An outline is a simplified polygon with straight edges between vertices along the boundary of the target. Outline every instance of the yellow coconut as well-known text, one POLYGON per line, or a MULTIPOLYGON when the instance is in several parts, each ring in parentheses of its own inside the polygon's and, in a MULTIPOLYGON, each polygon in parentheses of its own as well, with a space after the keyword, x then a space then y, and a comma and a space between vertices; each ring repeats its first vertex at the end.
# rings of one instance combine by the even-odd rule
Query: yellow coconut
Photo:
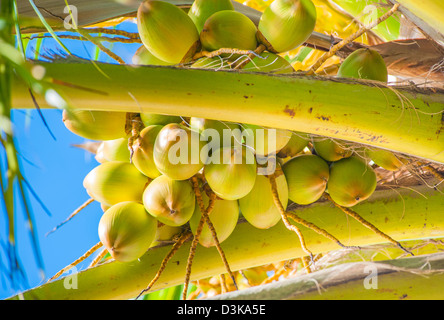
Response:
POLYGON ((266 156, 272 154, 278 153, 281 149, 285 147, 290 140, 292 136, 292 132, 289 130, 279 129, 264 127, 256 125, 248 124, 242 124, 243 130, 243 136, 245 137, 245 141, 246 145, 255 150, 255 154, 259 156, 266 156))
POLYGON ((160 172, 172 179, 179 180, 185 180, 190 178, 202 169, 206 160, 208 154, 205 143, 201 139, 199 133, 190 129, 180 124, 172 123, 163 127, 157 135, 153 151, 153 157, 155 165, 160 172))
POLYGON ((269 51, 281 53, 295 49, 306 41, 313 31, 316 23, 316 8, 311 0, 275 0, 266 8, 261 16, 258 27, 259 31, 258 37, 261 42, 267 45, 269 51))
POLYGON ((140 258, 150 247, 156 235, 157 221, 147 213, 142 204, 128 201, 115 204, 105 211, 100 220, 98 228, 98 232, 101 243, 115 260, 123 262, 129 262, 140 258))
POLYGON ((151 125, 146 127, 141 131, 138 139, 134 142, 133 147, 133 151, 132 162, 137 169, 146 176, 153 179, 161 175, 154 162, 153 150, 156 138, 158 134, 163 127, 159 125, 151 125))
POLYGON ((191 183, 187 180, 183 181, 170 179, 166 176, 162 175, 153 180, 147 187, 143 194, 143 203, 145 208, 151 215, 164 224, 171 226, 181 226, 188 222, 193 214, 195 207, 195 195, 191 183))
MULTIPOLYGON (((227 239, 233 232, 237 224, 239 216, 239 206, 237 201, 233 200, 216 200, 213 208, 209 215, 210 220, 216 232, 219 243, 221 243, 227 239)), ((211 247, 217 245, 208 226, 205 222, 199 239, 200 244, 205 247, 211 247)), ((193 215, 189 222, 191 230, 195 234, 197 227, 202 216, 200 208, 196 200, 195 210, 193 215)), ((202 199, 206 209, 209 203, 209 199, 206 193, 202 193, 202 199)))
POLYGON ((256 37, 257 29, 254 23, 245 15, 239 12, 231 10, 223 10, 212 14, 206 21, 200 34, 200 39, 202 46, 205 50, 212 51, 222 48, 232 48, 244 50, 254 50, 257 46, 257 42, 256 37))
POLYGON ((253 187, 256 179, 256 174, 257 166, 255 158, 252 152, 246 148, 240 147, 224 147, 214 151, 211 157, 211 162, 205 165, 204 170, 205 177, 211 189, 221 198, 227 200, 234 200, 239 199, 247 195, 253 187))
POLYGON ((69 111, 65 109, 63 112, 62 119, 64 124, 68 130, 81 137, 92 140, 111 140, 126 137, 127 135, 125 131, 126 117, 126 112, 120 112, 97 111, 83 110, 71 110, 69 111))
POLYGON ((89 172, 84 179, 83 184, 88 194, 95 200, 105 205, 110 206, 125 201, 132 201, 142 203, 142 195, 145 187, 148 182, 148 178, 141 173, 132 163, 116 161, 111 161, 100 164, 89 172))
MULTIPOLYGON (((251 224, 256 228, 265 229, 269 228, 277 224, 281 219, 281 215, 273 199, 271 185, 269 179, 265 176, 259 174, 256 178, 255 184, 252 190, 244 197, 238 200, 242 216, 251 224)), ((288 187, 285 176, 282 174, 276 178, 276 183, 279 199, 284 209, 287 207, 288 201, 288 187)))
POLYGON ((139 35, 143 43, 150 52, 158 58, 169 63, 175 64, 190 60, 199 47, 199 34, 194 23, 186 13, 175 5, 164 1, 148 0, 141 3, 137 13, 137 19, 139 35))
POLYGON ((213 13, 224 10, 234 10, 234 6, 230 0, 194 0, 192 5, 188 13, 188 14, 195 24, 199 34, 202 30, 206 21, 213 13))
POLYGON ((332 139, 324 137, 312 137, 312 144, 316 154, 323 158, 325 160, 330 162, 337 161, 344 158, 350 157, 353 153, 349 146, 342 140, 332 139))

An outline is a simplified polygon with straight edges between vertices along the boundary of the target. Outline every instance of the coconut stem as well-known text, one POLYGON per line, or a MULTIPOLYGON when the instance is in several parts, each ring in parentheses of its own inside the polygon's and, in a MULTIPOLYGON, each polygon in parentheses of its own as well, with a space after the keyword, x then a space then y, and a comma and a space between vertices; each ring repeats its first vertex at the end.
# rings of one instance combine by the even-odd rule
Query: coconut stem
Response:
POLYGON ((336 243, 341 247, 347 249, 360 249, 360 247, 354 246, 347 246, 343 244, 335 237, 322 228, 320 228, 314 224, 303 219, 298 216, 292 212, 286 212, 286 215, 296 222, 312 230, 321 235, 322 235, 336 243))
POLYGON ((63 225, 69 221, 75 216, 82 210, 94 201, 94 200, 95 199, 91 198, 86 201, 73 212, 62 222, 46 234, 46 236, 54 232, 63 225))
POLYGON ((241 69, 250 62, 253 58, 258 56, 266 49, 265 45, 261 44, 259 44, 259 46, 243 60, 237 64, 231 67, 234 69, 241 69))
POLYGON ((313 255, 311 251, 306 247, 305 240, 299 228, 296 226, 290 223, 287 216, 287 213, 283 207, 280 201, 277 190, 276 178, 275 174, 271 174, 273 175, 268 176, 271 186, 273 199, 281 215, 282 220, 287 229, 288 229, 294 232, 298 235, 302 249, 305 252, 310 256, 311 260, 312 262, 313 260, 313 255))
POLYGON ((126 133, 131 135, 128 139, 128 148, 130 152, 130 162, 132 162, 132 157, 134 153, 134 149, 133 146, 135 142, 140 136, 140 132, 143 128, 144 126, 139 113, 127 113, 126 116, 126 120, 125 129, 126 133))
POLYGON ((146 288, 141 291, 136 298, 137 299, 143 294, 151 289, 154 284, 160 277, 170 259, 172 258, 177 251, 183 244, 186 241, 192 236, 192 232, 184 232, 178 239, 174 244, 168 253, 164 258, 162 261, 160 266, 155 276, 151 281, 146 288))
POLYGON ((196 197, 196 199, 202 214, 202 216, 197 227, 193 242, 191 246, 187 264, 187 269, 184 288, 183 293, 183 300, 185 300, 190 276, 191 272, 191 268, 192 260, 195 254, 195 249, 199 240, 200 235, 202 231, 203 224, 206 223, 212 234, 217 249, 221 257, 225 267, 233 282, 236 289, 238 289, 235 279, 234 275, 231 270, 223 250, 220 245, 215 228, 210 220, 209 215, 211 212, 217 199, 216 195, 212 192, 210 193, 209 198, 209 205, 205 210, 205 205, 202 199, 201 191, 200 191, 198 179, 195 175, 191 179, 196 197))
POLYGON ((89 268, 96 266, 108 252, 106 248, 104 248, 96 257, 91 263, 88 267, 89 268))
POLYGON ((414 254, 410 251, 403 247, 400 243, 381 231, 375 226, 361 217, 359 214, 349 208, 341 206, 334 201, 328 193, 324 193, 324 197, 328 199, 331 202, 338 208, 340 209, 349 216, 353 218, 363 225, 390 242, 394 244, 402 250, 407 253, 413 256, 414 254))
POLYGON ((77 265, 86 259, 94 252, 99 248, 102 247, 102 243, 100 242, 99 242, 96 244, 91 248, 83 255, 72 263, 64 268, 58 272, 52 277, 47 281, 49 282, 57 278, 65 272, 73 267, 77 265))
POLYGON ((225 54, 247 55, 258 56, 255 51, 250 50, 244 50, 232 48, 220 48, 220 49, 213 51, 209 52, 204 50, 199 52, 194 55, 192 60, 196 60, 203 57, 211 58, 225 54))
POLYGON ((335 45, 330 49, 330 51, 324 54, 315 62, 307 73, 307 75, 311 75, 315 74, 317 70, 321 67, 324 62, 331 57, 336 54, 336 52, 343 48, 343 47, 347 45, 366 32, 372 29, 395 13, 400 5, 401 4, 397 3, 388 11, 372 23, 367 26, 361 26, 359 30, 352 34, 335 45))

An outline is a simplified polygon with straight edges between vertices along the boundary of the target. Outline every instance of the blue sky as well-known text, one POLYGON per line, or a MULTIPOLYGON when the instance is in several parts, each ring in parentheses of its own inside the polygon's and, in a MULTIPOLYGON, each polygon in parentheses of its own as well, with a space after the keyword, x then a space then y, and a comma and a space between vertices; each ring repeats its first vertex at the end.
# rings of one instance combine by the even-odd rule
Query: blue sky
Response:
MULTIPOLYGON (((47 213, 37 201, 30 195, 35 225, 38 237, 40 251, 43 259, 46 280, 82 255, 99 241, 97 228, 102 212, 99 204, 95 202, 89 205, 70 221, 55 232, 47 236, 46 234, 69 216, 72 212, 89 198, 83 186, 83 177, 98 164, 91 153, 71 145, 85 143, 86 140, 68 131, 62 123, 62 110, 43 110, 44 117, 56 139, 54 140, 43 123, 36 110, 12 110, 12 116, 18 148, 22 158, 22 172, 40 199, 45 204, 51 215, 47 213)), ((19 206, 16 219, 17 241, 19 257, 24 269, 28 284, 21 282, 20 290, 31 288, 43 283, 38 270, 24 213, 19 206)), ((90 43, 72 40, 61 40, 73 54, 86 58, 93 58, 96 53, 96 47, 90 43)), ((0 248, 0 299, 4 299, 17 293, 7 278, 4 267, 6 263, 5 249, 0 248)), ((126 62, 130 62, 133 54, 140 44, 125 44, 115 43, 112 47, 113 51, 120 55, 126 62)), ((3 209, 0 205, 0 241, 1 247, 5 246, 7 225, 3 209)), ((60 48, 53 39, 43 39, 41 52, 60 48)), ((137 25, 126 21, 117 27, 132 32, 137 32, 137 25)), ((26 53, 28 57, 34 57, 35 40, 30 40, 26 53)), ((98 60, 111 63, 117 63, 101 52, 98 60)), ((94 256, 79 265, 79 269, 86 268, 94 256)), ((0 154, 0 161, 4 166, 4 157, 0 154)), ((109 43, 103 44, 111 48, 109 43)))

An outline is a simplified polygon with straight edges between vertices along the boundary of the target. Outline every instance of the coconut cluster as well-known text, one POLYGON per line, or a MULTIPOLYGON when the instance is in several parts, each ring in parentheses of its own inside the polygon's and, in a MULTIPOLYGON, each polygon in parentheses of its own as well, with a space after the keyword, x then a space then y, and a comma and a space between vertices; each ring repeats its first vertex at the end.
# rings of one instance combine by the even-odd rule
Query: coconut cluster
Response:
POLYGON ((195 0, 187 13, 171 3, 155 0, 147 0, 140 5, 137 15, 138 29, 143 45, 136 54, 133 61, 136 64, 174 65, 179 64, 195 68, 213 68, 228 69, 233 68, 240 57, 239 50, 248 51, 255 51, 259 46, 263 46, 241 70, 282 73, 289 73, 294 71, 290 63, 279 54, 296 48, 305 42, 314 30, 316 19, 316 9, 311 0, 275 0, 264 12, 257 26, 251 19, 242 13, 235 11, 232 2, 228 0, 195 0), (220 55, 208 57, 199 53, 206 52, 214 52, 222 50, 220 55))
MULTIPOLYGON (((277 224, 282 218, 274 200, 268 175, 274 174, 279 201, 285 209, 292 203, 308 205, 318 201, 326 191, 339 206, 351 207, 369 198, 376 188, 377 178, 370 161, 388 170, 397 170, 404 163, 393 154, 384 150, 365 148, 352 148, 348 142, 317 136, 302 132, 201 118, 159 114, 141 113, 130 119, 137 119, 139 130, 136 135, 128 127, 128 114, 124 112, 77 110, 63 113, 63 120, 67 128, 79 136, 101 142, 95 157, 99 164, 84 178, 84 186, 88 194, 102 205, 104 212, 98 227, 100 240, 115 260, 126 262, 140 258, 148 249, 188 229, 195 232, 202 214, 197 195, 207 207, 213 194, 217 197, 209 216, 220 243, 229 238, 241 217, 257 228, 266 229, 277 224), (195 191, 197 177, 201 193, 195 191)), ((160 1, 146 1, 141 4, 138 13, 139 32, 144 45, 135 54, 133 62, 138 64, 171 65, 189 61, 200 50, 215 50, 226 48, 253 50, 260 44, 266 44, 265 59, 258 59, 254 65, 261 67, 263 72, 277 72, 264 62, 268 57, 280 61, 279 70, 292 66, 277 53, 290 50, 302 44, 312 32, 316 18, 316 10, 310 0, 275 0, 264 13, 257 28, 246 16, 233 10, 231 1, 196 0, 188 13, 169 3, 160 1)), ((341 67, 339 76, 372 79, 375 69, 386 70, 383 60, 373 51, 365 49, 351 54, 341 67)), ((193 61, 191 67, 221 68, 219 63, 227 59, 193 61)), ((199 240, 202 246, 209 247, 217 245, 206 225, 199 240)))

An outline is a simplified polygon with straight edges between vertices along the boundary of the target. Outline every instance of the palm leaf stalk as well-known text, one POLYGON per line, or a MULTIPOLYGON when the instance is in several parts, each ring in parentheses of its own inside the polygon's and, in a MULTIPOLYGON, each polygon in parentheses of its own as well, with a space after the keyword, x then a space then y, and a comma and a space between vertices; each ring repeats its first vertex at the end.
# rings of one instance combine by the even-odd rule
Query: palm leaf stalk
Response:
MULTIPOLYGON (((145 287, 147 280, 154 277, 161 263, 171 246, 152 247, 139 261, 129 263, 111 262, 104 263, 92 268, 65 277, 24 292, 21 296, 25 299, 129 299, 135 297, 145 287), (65 289, 64 283, 76 280, 78 290, 65 289)), ((417 239, 444 237, 444 222, 442 218, 442 208, 444 204, 444 198, 441 193, 430 188, 422 186, 413 188, 391 191, 383 190, 375 192, 369 200, 356 206, 355 210, 365 219, 369 221, 394 238, 399 241, 417 239)), ((282 261, 305 256, 296 236, 281 223, 267 230, 258 229, 245 222, 238 224, 232 235, 221 245, 233 271, 241 270, 278 261, 282 261)), ((345 244, 351 246, 362 246, 385 243, 387 241, 357 222, 349 219, 338 209, 328 201, 322 201, 312 205, 298 208, 296 212, 301 217, 332 233, 345 244)), ((198 246, 194 259, 195 261, 191 277, 192 281, 223 273, 226 271, 216 248, 206 248, 198 246)), ((183 282, 186 263, 191 243, 187 241, 175 254, 176 263, 168 264, 152 289, 154 291, 167 287, 179 285, 183 282)), ((336 243, 311 230, 301 226, 307 245, 314 254, 340 249, 336 243)), ((18 299, 19 295, 11 298, 18 299)))
POLYGON ((283 299, 312 300, 401 300, 409 299, 414 300, 441 300, 444 296, 442 290, 444 283, 444 257, 442 253, 436 253, 421 256, 374 262, 359 262, 347 263, 322 270, 318 272, 262 286, 255 287, 236 292, 231 292, 211 298, 217 300, 279 300, 283 299))
MULTIPOLYGON (((98 110, 156 113, 207 118, 301 131, 378 147, 437 162, 444 163, 444 139, 442 116, 444 108, 444 91, 436 89, 422 89, 414 87, 393 87, 374 81, 298 75, 274 75, 255 73, 189 69, 172 67, 146 66, 137 68, 99 63, 101 74, 92 63, 61 63, 57 62, 43 63, 48 79, 72 103, 72 108, 98 110)), ((13 85, 13 108, 29 108, 33 105, 22 82, 16 80, 13 85)), ((41 98, 37 101, 42 108, 51 107, 41 98)))

